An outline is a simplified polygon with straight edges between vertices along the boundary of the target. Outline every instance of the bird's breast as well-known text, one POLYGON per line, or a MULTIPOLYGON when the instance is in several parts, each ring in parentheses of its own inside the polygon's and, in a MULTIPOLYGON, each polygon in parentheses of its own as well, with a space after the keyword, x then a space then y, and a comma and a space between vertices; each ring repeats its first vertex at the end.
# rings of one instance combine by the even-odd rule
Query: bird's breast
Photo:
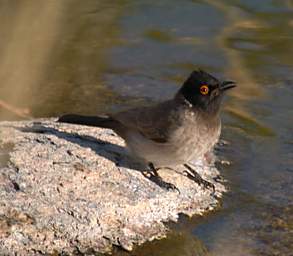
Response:
POLYGON ((173 134, 171 137, 172 142, 171 142, 174 146, 177 155, 182 157, 182 161, 189 161, 196 158, 200 157, 212 148, 219 139, 221 126, 219 117, 215 117, 206 120, 204 116, 195 115, 197 114, 192 112, 188 112, 181 115, 180 120, 180 125, 175 129, 173 134))

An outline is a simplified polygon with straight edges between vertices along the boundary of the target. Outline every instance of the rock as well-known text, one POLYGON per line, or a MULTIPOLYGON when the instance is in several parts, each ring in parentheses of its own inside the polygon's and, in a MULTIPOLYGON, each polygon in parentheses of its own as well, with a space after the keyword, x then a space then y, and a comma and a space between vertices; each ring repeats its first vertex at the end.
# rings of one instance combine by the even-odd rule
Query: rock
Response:
POLYGON ((0 174, 0 254, 35 255, 58 253, 70 254, 92 252, 109 252, 113 245, 120 246, 127 250, 131 250, 135 246, 151 240, 164 237, 169 230, 164 224, 169 221, 176 221, 181 213, 189 215, 200 214, 217 206, 217 201, 225 190, 224 186, 218 182, 219 172, 215 167, 210 167, 202 160, 195 163, 197 170, 200 175, 214 184, 216 192, 199 185, 187 178, 179 168, 177 171, 165 170, 158 171, 164 180, 175 184, 180 191, 166 191, 150 180, 132 163, 127 155, 123 140, 110 130, 74 125, 56 123, 54 119, 42 119, 35 121, 9 122, 0 122, 0 153, 1 157, 0 174))

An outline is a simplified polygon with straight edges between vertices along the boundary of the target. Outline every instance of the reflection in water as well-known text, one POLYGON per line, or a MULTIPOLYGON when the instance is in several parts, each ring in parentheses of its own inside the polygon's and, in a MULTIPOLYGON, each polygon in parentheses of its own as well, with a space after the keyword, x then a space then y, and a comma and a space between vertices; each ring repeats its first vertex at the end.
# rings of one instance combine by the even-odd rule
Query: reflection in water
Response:
MULTIPOLYGON (((97 102, 96 107, 106 101, 110 103, 115 94, 102 86, 101 74, 107 66, 105 50, 116 43, 115 38, 118 33, 116 21, 123 9, 125 1, 115 1, 115 3, 108 3, 108 1, 86 1, 87 5, 76 0, 70 1, 43 1, 31 0, 29 1, 1 1, 0 6, 1 14, 0 19, 1 47, 0 70, 1 86, 0 90, 1 100, 15 109, 30 109, 33 116, 45 116, 73 110, 78 113, 88 109, 88 101, 97 102), (76 107, 77 100, 83 103, 76 107)), ((9 108, 1 108, 0 119, 15 118, 9 108)))
POLYGON ((235 128, 239 128, 242 130, 244 130, 247 135, 266 136, 275 136, 275 134, 272 129, 263 125, 257 120, 248 113, 242 111, 239 106, 235 107, 227 107, 225 108, 226 112, 232 116, 234 121, 235 122, 230 122, 229 125, 235 128))
POLYGON ((263 95, 263 90, 255 80, 248 69, 248 68, 244 63, 241 52, 237 51, 237 49, 230 48, 229 41, 237 31, 255 30, 264 25, 258 21, 246 16, 241 9, 235 8, 235 6, 227 4, 223 1, 207 0, 208 3, 220 9, 225 15, 227 19, 227 23, 218 37, 219 46, 224 50, 229 60, 229 64, 226 69, 229 76, 235 79, 241 85, 246 85, 244 86, 240 86, 237 91, 233 92, 234 96, 240 99, 248 99, 251 97, 259 97, 263 95))
POLYGON ((149 30, 145 32, 145 36, 153 40, 164 43, 173 42, 171 41, 175 39, 172 38, 172 36, 165 32, 158 30, 150 29, 152 30, 149 30))
POLYGON ((0 24, 1 38, 1 51, 0 66, 1 88, 1 98, 13 105, 20 107, 28 107, 30 100, 30 94, 40 82, 43 75, 46 70, 47 61, 52 50, 59 29, 60 15, 60 10, 64 2, 57 2, 53 4, 51 2, 37 1, 33 4, 28 1, 13 1, 13 3, 8 1, 1 1, 1 20, 0 24))
MULTIPOLYGON (((293 1, 200 0, 126 1, 87 0, 41 1, 36 0, 20 1, 13 0, 0 2, 0 79, 0 119, 14 119, 18 116, 51 116, 66 112, 78 112, 90 114, 115 110, 141 104, 148 104, 171 96, 189 73, 196 68, 206 69, 218 76, 222 74, 238 82, 239 87, 228 96, 224 110, 224 122, 223 137, 231 143, 220 149, 220 158, 229 158, 233 165, 220 168, 231 190, 225 197, 221 208, 205 217, 182 220, 180 225, 186 226, 172 233, 167 239, 145 244, 130 254, 115 252, 119 255, 222 255, 237 256, 246 255, 292 255, 293 248, 292 191, 293 175, 292 157, 293 147, 292 127, 293 41, 293 1)), ((3 159, 7 160, 7 152, 4 150, 3 159)))
MULTIPOLYGON (((208 251, 202 243, 202 242, 197 239, 189 233, 183 232, 184 233, 178 232, 173 232, 168 235, 168 237, 161 240, 148 243, 136 248, 132 253, 133 255, 142 256, 177 256, 181 255, 188 256, 211 256, 208 251)), ((119 251, 114 254, 117 256, 129 256, 129 253, 119 251)))

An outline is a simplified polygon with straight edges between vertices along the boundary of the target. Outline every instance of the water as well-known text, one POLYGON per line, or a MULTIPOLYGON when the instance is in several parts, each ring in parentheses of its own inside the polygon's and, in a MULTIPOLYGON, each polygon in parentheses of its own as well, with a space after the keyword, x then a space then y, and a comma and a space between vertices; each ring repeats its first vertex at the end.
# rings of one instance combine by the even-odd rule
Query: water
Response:
MULTIPOLYGON (((180 223, 172 226, 172 232, 167 239, 148 243, 136 249, 131 255, 178 255, 182 256, 197 255, 235 256, 276 255, 293 255, 293 90, 293 1, 216 0, 196 1, 181 0, 141 1, 81 1, 75 0, 53 1, 9 1, 1 0, 0 5, 0 75, 1 79, 0 94, 0 118, 14 120, 33 117, 56 116, 66 112, 90 114, 116 111, 139 105, 150 104, 170 97, 192 70, 199 67, 219 76, 238 81, 239 87, 226 97, 223 113, 223 138, 230 143, 221 148, 220 158, 231 161, 231 166, 220 166, 223 175, 228 182, 230 190, 223 199, 218 210, 203 217, 186 218, 182 216, 180 223)), ((129 255, 118 251, 114 255, 129 255)))

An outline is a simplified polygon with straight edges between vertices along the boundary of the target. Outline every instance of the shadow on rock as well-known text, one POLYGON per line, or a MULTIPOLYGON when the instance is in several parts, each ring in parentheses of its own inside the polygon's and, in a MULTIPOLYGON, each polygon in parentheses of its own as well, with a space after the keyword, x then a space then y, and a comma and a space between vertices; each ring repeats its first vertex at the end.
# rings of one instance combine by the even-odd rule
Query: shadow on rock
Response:
POLYGON ((129 155, 126 147, 121 146, 92 136, 86 135, 81 135, 77 133, 64 132, 52 127, 47 127, 41 123, 35 123, 30 127, 21 128, 17 127, 15 128, 23 132, 33 133, 46 134, 54 135, 61 139, 63 139, 69 142, 77 144, 82 147, 86 148, 90 148, 92 150, 97 154, 113 162, 118 166, 127 168, 142 172, 146 170, 146 167, 139 163, 134 161, 129 155))

